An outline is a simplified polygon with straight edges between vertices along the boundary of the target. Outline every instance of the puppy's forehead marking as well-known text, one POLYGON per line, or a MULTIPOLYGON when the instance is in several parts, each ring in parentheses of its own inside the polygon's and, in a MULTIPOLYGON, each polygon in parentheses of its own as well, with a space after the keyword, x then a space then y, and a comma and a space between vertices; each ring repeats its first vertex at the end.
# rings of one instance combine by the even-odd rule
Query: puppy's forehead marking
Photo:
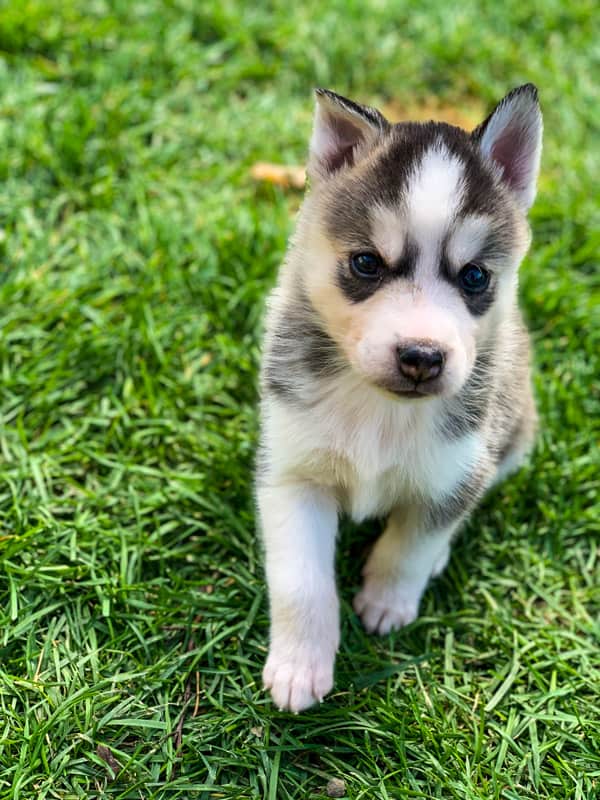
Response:
POLYGON ((354 247, 363 247, 371 240, 372 234, 369 210, 373 203, 372 199, 362 182, 351 176, 347 176, 346 181, 341 184, 334 184, 331 191, 324 201, 324 220, 326 229, 330 237, 335 241, 341 242, 354 247))
POLYGON ((455 220, 461 206, 464 190, 464 165, 457 155, 452 153, 441 140, 434 140, 410 170, 406 185, 398 202, 389 204, 380 202, 371 207, 369 214, 373 244, 390 264, 397 262, 405 253, 407 241, 411 241, 428 261, 435 259, 441 244, 455 220))
POLYGON ((410 178, 406 193, 409 229, 412 237, 424 248, 431 247, 432 240, 438 242, 448 229, 461 206, 464 187, 464 165, 458 157, 450 152, 442 142, 437 142, 428 149, 410 178))
POLYGON ((392 264, 399 260, 403 254, 405 246, 405 233, 400 208, 377 204, 370 211, 371 226, 373 243, 381 255, 387 260, 388 264, 392 264))
POLYGON ((452 266, 459 268, 470 261, 477 257, 483 248, 487 240, 491 226, 491 219, 485 215, 477 215, 473 214, 458 220, 451 229, 446 246, 446 254, 452 266))

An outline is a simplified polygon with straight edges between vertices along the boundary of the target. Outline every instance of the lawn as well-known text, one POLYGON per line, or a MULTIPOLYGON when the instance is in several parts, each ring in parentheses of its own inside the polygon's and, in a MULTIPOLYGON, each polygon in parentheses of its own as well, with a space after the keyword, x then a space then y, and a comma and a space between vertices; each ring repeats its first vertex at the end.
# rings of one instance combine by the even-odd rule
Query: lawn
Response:
POLYGON ((406 798, 592 800, 600 795, 600 527, 599 466, 600 375, 599 24, 595 2, 558 2, 359 2, 256 3, 160 0, 20 0, 0 6, 0 799, 54 798, 266 798, 323 798, 329 778, 343 779, 348 799, 390 800, 406 798), (530 80, 538 85, 547 125, 539 198, 531 215, 535 242, 522 270, 521 297, 534 339, 541 429, 531 464, 493 492, 463 531, 447 571, 426 593, 418 622, 381 640, 366 636, 350 606, 364 553, 380 524, 343 528, 338 566, 343 612, 343 637, 334 692, 321 707, 298 716, 277 712, 260 686, 268 629, 267 605, 253 505, 252 470, 257 431, 257 376, 263 308, 301 198, 299 193, 252 181, 249 172, 255 161, 301 164, 310 130, 313 86, 323 85, 364 102, 412 110, 451 107, 476 118, 512 87, 530 80))

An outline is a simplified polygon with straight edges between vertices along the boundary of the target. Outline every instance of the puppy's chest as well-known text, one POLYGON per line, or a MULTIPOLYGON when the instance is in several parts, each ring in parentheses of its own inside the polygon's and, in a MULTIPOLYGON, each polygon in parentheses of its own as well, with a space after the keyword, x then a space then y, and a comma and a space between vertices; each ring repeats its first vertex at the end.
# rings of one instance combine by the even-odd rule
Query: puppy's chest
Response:
POLYGON ((341 507, 357 522, 366 518, 386 515, 394 506, 408 502, 411 494, 411 481, 407 479, 406 473, 400 468, 391 468, 373 476, 361 475, 354 472, 349 473, 345 482, 338 484, 337 489, 341 507))
POLYGON ((421 500, 436 499, 448 494, 466 475, 477 460, 479 443, 475 436, 451 443, 441 438, 427 419, 412 418, 388 420, 380 418, 357 424, 324 429, 317 425, 306 466, 315 480, 334 489, 344 510, 357 521, 369 517, 384 515, 397 505, 411 502, 417 498, 421 500))

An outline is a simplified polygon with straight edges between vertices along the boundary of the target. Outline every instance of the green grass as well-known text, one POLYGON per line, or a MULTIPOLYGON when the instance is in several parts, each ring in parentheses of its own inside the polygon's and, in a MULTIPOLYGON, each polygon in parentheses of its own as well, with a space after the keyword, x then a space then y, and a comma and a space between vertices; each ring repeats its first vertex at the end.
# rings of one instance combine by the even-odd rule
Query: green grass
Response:
POLYGON ((0 451, 0 798, 264 798, 268 800, 322 797, 328 778, 344 778, 348 798, 388 800, 411 798, 591 800, 600 795, 599 524, 599 266, 598 134, 600 43, 597 7, 594 2, 414 3, 398 2, 213 3, 184 0, 61 2, 25 0, 0 7, 0 451), (256 386, 262 310, 299 203, 299 195, 252 184, 247 171, 256 160, 298 163, 304 158, 312 111, 311 88, 322 84, 366 102, 416 104, 434 95, 447 104, 492 103, 513 86, 531 80, 538 84, 547 123, 539 198, 532 214, 534 246, 523 267, 521 295, 534 337, 541 431, 532 464, 493 493, 464 530, 447 571, 426 593, 420 619, 406 630, 378 640, 365 635, 349 606, 364 551, 379 526, 343 527, 339 562, 344 631, 334 693, 323 706, 297 717, 275 711, 259 685, 269 623, 252 499, 252 463, 257 431, 256 386))

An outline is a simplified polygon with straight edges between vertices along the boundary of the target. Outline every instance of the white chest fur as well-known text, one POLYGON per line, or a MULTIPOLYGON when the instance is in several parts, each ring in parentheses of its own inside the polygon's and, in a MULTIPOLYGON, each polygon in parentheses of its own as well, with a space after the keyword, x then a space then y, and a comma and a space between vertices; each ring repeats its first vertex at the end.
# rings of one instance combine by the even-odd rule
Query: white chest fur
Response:
POLYGON ((265 433, 273 473, 286 479, 295 477, 330 487, 336 494, 343 509, 357 521, 368 517, 384 515, 395 505, 409 498, 421 497, 437 499, 449 494, 473 469, 482 456, 483 442, 476 432, 455 440, 447 441, 437 432, 435 422, 441 410, 438 399, 426 399, 416 403, 399 401, 362 386, 346 386, 338 385, 310 409, 297 409, 272 401, 266 410, 265 433))

